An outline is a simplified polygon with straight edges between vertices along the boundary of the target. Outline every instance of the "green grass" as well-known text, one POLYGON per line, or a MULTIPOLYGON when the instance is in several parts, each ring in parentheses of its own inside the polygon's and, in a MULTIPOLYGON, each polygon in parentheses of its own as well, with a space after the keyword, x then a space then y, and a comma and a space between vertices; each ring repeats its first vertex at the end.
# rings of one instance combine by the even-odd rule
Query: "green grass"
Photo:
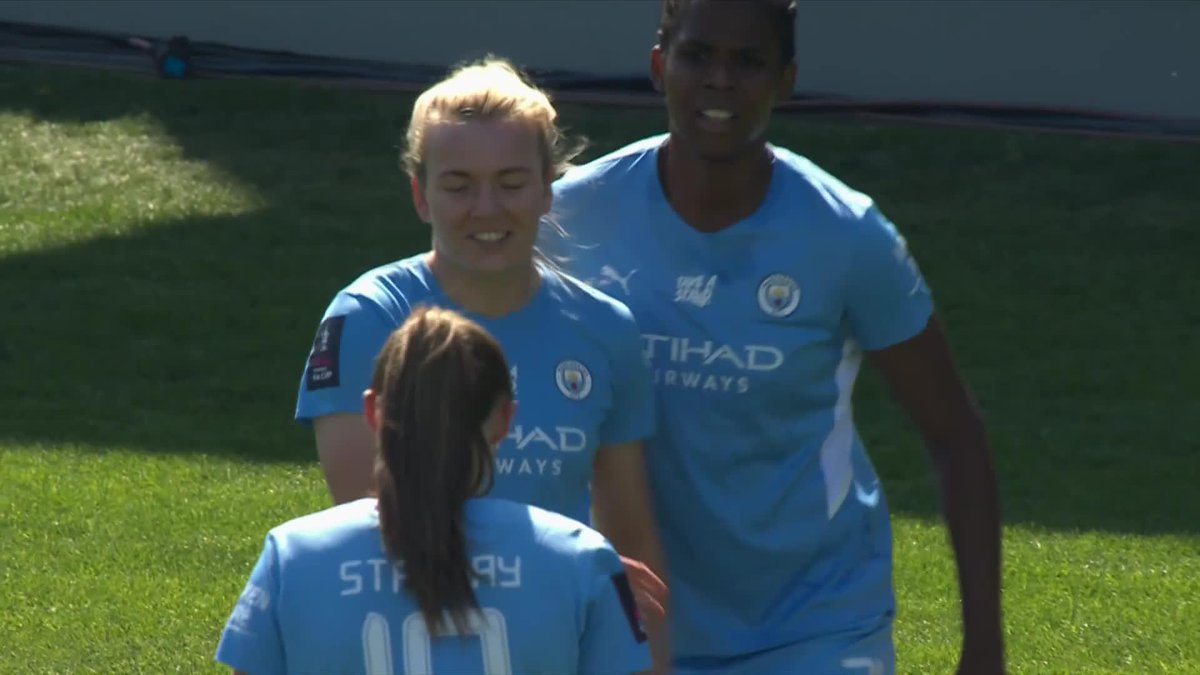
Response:
MULTIPOLYGON (((359 271, 422 248, 429 235, 413 215, 395 153, 411 98, 262 82, 163 82, 113 74, 0 66, 0 455, 0 672, 211 672, 214 642, 270 525, 326 504, 310 436, 291 421, 296 386, 318 317, 332 294, 359 271)), ((907 234, 936 294, 961 364, 987 414, 1005 500, 1007 629, 1013 673, 1200 673, 1200 450, 1192 429, 1200 414, 1200 362, 1189 349, 1200 329, 1200 190, 1200 146, 1002 132, 919 128, 832 118, 780 118, 772 136, 873 195, 907 234)), ((895 507, 900 670, 905 673, 951 672, 958 644, 956 586, 927 462, 908 424, 868 373, 857 396, 860 422, 895 507)), ((593 141, 589 157, 660 128, 659 112, 563 107, 565 121, 593 141)))

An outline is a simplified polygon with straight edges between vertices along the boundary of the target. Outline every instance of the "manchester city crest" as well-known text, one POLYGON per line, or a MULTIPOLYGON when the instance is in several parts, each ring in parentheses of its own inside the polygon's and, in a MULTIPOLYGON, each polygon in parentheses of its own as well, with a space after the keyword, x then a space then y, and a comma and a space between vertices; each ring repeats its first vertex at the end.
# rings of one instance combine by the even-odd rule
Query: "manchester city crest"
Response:
POLYGON ((790 315, 797 308, 800 298, 800 289, 797 283, 790 277, 784 274, 772 274, 762 281, 759 287, 757 295, 758 303, 762 311, 771 317, 780 318, 790 315))
POLYGON ((558 364, 555 375, 556 383, 561 393, 572 400, 582 400, 588 396, 592 387, 592 379, 589 371, 582 363, 572 360, 567 360, 558 364))

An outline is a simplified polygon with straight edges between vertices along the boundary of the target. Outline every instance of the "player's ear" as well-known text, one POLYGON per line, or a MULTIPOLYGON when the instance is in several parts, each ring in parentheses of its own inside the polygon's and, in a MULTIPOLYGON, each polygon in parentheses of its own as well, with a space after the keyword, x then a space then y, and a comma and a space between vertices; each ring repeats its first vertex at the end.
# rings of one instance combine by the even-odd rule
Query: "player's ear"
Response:
POLYGON ((423 192, 422 186, 418 178, 414 177, 410 180, 410 188, 415 209, 421 220, 427 224, 431 222, 428 202, 423 192))
POLYGON ((381 415, 380 403, 376 392, 372 389, 366 389, 363 394, 363 408, 364 416, 369 427, 374 431, 378 432, 381 415))
POLYGON ((657 44, 652 48, 650 55, 650 75, 654 90, 660 93, 664 92, 663 82, 663 78, 666 55, 661 46, 657 44))
POLYGON ((506 398, 498 404, 485 424, 484 433, 487 440, 491 445, 496 446, 500 444, 508 434, 515 416, 516 402, 510 398, 506 398))
POLYGON ((505 430, 505 436, 511 427, 515 418, 517 407, 517 401, 514 399, 508 399, 503 405, 503 426, 505 430))

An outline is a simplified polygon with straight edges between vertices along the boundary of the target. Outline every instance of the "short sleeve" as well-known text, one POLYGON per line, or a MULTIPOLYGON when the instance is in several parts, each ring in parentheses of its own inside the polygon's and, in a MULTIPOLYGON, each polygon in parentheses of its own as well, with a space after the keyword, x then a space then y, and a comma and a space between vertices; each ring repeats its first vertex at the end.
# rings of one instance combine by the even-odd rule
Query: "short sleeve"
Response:
POLYGON ((631 673, 650 669, 652 663, 646 634, 637 611, 633 592, 620 559, 610 546, 596 552, 583 636, 581 637, 579 672, 583 675, 598 674, 631 673))
POLYGON ((215 660, 237 670, 258 675, 268 675, 287 672, 286 657, 277 614, 279 602, 279 570, 277 549, 273 537, 268 535, 261 555, 225 626, 216 651, 215 660))
POLYGON ((362 392, 369 387, 373 374, 376 357, 394 328, 384 317, 383 313, 368 300, 343 292, 333 300, 318 326, 300 383, 295 416, 299 420, 309 420, 329 414, 362 412, 362 392))
POLYGON ((597 178, 584 167, 578 167, 552 183, 553 203, 550 213, 542 219, 537 244, 538 250, 554 264, 574 275, 584 277, 582 263, 590 257, 595 248, 611 237, 611 223, 613 216, 612 204, 603 203, 597 184, 597 178))
POLYGON ((853 246, 853 256, 850 261, 847 291, 847 314, 853 335, 863 348, 869 351, 883 349, 915 336, 925 328, 933 312, 933 302, 930 291, 901 233, 877 208, 872 207, 862 217, 853 246))
POLYGON ((651 374, 643 352, 639 327, 631 313, 624 305, 617 305, 620 309, 620 323, 610 336, 610 354, 613 379, 612 407, 599 432, 600 446, 646 439, 654 435, 656 422, 653 383, 651 374))

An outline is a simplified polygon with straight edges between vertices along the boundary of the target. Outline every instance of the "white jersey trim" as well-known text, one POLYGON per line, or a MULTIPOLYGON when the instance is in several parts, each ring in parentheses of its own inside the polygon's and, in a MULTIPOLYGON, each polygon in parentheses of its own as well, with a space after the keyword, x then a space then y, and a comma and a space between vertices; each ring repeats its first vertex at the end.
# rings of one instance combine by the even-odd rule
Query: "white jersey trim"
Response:
POLYGON ((835 371, 835 381, 839 395, 834 408, 834 423, 820 450, 820 460, 825 482, 827 502, 827 517, 832 519, 846 499, 853 481, 852 449, 856 432, 853 419, 852 393, 862 359, 861 349, 853 339, 847 338, 843 344, 842 357, 835 371))

